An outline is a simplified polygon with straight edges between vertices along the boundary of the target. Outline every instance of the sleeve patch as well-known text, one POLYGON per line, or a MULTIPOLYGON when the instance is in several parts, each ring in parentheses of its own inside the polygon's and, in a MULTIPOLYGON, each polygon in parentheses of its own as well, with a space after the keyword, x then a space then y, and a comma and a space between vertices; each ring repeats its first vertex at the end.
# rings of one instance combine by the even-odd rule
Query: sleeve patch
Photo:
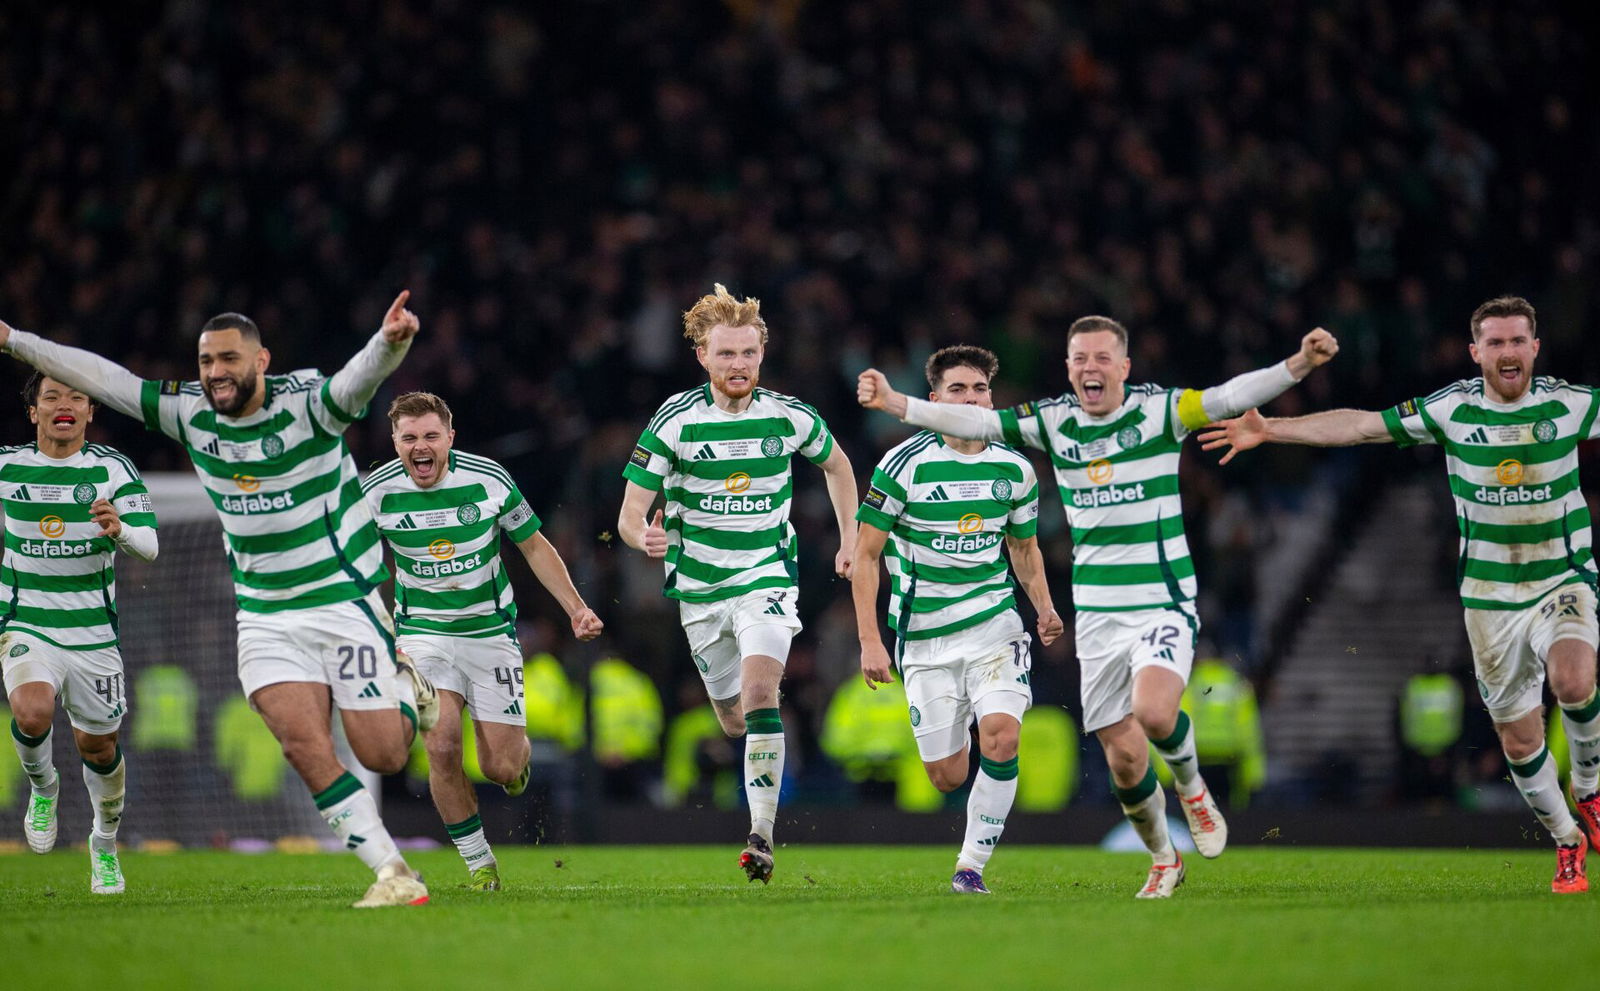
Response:
POLYGON ((863 504, 870 508, 878 510, 882 510, 888 497, 886 493, 874 486, 869 488, 868 492, 863 500, 863 504))
POLYGON ((183 382, 179 380, 164 380, 159 383, 158 392, 161 395, 176 396, 181 393, 183 382))
POLYGON ((533 511, 527 503, 523 502, 505 516, 505 524, 506 528, 514 530, 520 527, 533 517, 533 511))
POLYGON ((1397 410, 1402 417, 1415 416, 1419 413, 1418 405, 1416 399, 1408 399, 1398 405, 1397 410))
POLYGON ((1020 419, 1024 419, 1038 415, 1038 411, 1035 402, 1025 402, 1014 407, 1015 415, 1020 419))
POLYGON ((650 452, 642 446, 637 445, 629 460, 630 463, 641 468, 647 468, 650 462, 651 456, 650 452))

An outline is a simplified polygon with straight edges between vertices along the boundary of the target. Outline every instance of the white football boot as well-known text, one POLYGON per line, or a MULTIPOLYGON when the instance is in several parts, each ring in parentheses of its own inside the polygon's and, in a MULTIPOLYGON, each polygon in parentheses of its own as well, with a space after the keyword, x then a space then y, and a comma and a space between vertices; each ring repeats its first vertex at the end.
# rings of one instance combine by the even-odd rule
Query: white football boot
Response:
POLYGON ((1190 833, 1198 851, 1207 859, 1213 859, 1221 855, 1225 848, 1228 836, 1227 825, 1208 788, 1204 788, 1201 792, 1192 798, 1185 798, 1180 795, 1180 803, 1187 821, 1190 833))

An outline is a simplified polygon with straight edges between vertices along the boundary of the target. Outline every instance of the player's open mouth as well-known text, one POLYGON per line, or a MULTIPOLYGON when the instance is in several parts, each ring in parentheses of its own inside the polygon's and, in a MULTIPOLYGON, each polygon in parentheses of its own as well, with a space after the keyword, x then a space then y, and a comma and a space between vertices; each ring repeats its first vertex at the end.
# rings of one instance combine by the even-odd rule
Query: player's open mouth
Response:
POLYGON ((213 380, 208 383, 208 390, 212 398, 225 398, 234 394, 235 388, 233 381, 230 379, 223 379, 219 380, 213 380))
POLYGON ((52 420, 53 425, 75 425, 77 419, 70 415, 57 415, 52 420))
POLYGON ((1082 385, 1085 399, 1091 401, 1098 401, 1104 394, 1104 383, 1097 381, 1085 381, 1082 385))
POLYGON ((1520 365, 1506 365, 1500 367, 1498 371, 1501 380, 1508 383, 1515 382, 1521 377, 1522 370, 1520 365))
POLYGON ((426 477, 432 474, 435 464, 434 458, 430 455, 428 456, 413 456, 411 462, 414 472, 420 476, 426 477))

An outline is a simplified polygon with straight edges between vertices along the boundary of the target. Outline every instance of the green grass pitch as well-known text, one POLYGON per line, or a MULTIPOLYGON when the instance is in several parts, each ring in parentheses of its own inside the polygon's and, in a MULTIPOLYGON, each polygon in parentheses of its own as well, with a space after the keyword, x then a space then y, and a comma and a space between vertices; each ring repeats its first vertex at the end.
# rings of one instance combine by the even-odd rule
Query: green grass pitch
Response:
POLYGON ((501 847, 497 851, 508 890, 478 895, 456 887, 465 875, 453 849, 411 855, 430 882, 433 899, 428 907, 357 912, 348 908, 369 879, 353 856, 125 853, 129 893, 115 899, 88 894, 86 853, 0 856, 0 970, 10 988, 454 988, 463 987, 759 989, 1035 988, 1505 988, 1570 984, 1600 964, 1600 894, 1557 897, 1547 891, 1554 853, 1240 847, 1214 862, 1192 859, 1187 882, 1169 903, 1135 901, 1148 857, 1078 848, 1015 847, 999 850, 987 874, 994 897, 953 896, 946 891, 954 847, 779 847, 777 874, 769 887, 744 882, 733 847, 501 847))

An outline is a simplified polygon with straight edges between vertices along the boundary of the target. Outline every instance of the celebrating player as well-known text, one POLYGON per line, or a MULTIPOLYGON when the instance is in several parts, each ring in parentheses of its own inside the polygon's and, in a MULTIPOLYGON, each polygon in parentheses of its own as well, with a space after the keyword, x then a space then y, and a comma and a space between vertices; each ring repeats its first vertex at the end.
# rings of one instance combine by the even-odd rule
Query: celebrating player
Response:
POLYGON ((328 378, 312 369, 268 377, 270 355, 253 320, 232 312, 214 317, 203 326, 198 343, 199 382, 146 381, 93 353, 56 344, 0 323, 0 346, 44 372, 182 443, 222 521, 238 602, 238 673, 243 690, 283 748, 284 756, 305 781, 330 828, 377 876, 357 907, 422 904, 428 891, 401 856, 381 820, 374 799, 335 757, 330 727, 331 707, 338 707, 350 746, 363 765, 384 774, 400 770, 407 760, 411 737, 438 717, 433 687, 395 653, 391 623, 376 587, 386 576, 378 536, 342 434, 405 355, 419 325, 403 291, 388 310, 381 328, 341 371, 328 378))
POLYGON ((841 537, 835 572, 848 578, 854 549, 856 487, 850 464, 815 409, 791 397, 757 387, 768 332, 756 299, 735 300, 720 283, 684 314, 685 331, 710 382, 666 400, 644 430, 623 474, 628 482, 617 528, 626 544, 666 562, 665 596, 679 601, 681 620, 695 661, 724 732, 732 738, 746 733, 746 790, 752 828, 739 862, 750 880, 769 881, 773 870, 772 835, 785 759, 785 740, 778 707, 778 689, 793 636, 798 632, 796 540, 790 523, 791 457, 798 452, 822 468, 841 537), (666 508, 649 515, 657 493, 664 489, 666 508))
POLYGON ((1075 321, 1067 331, 1067 366, 1072 393, 1000 411, 919 400, 895 392, 881 373, 870 368, 859 377, 858 401, 946 435, 1037 447, 1050 455, 1074 540, 1073 599, 1086 731, 1094 731, 1105 750, 1116 798, 1154 860, 1138 898, 1168 898, 1182 881, 1186 867, 1168 837, 1164 796, 1147 757, 1152 743, 1171 769, 1195 845, 1206 858, 1220 856, 1228 839, 1225 822, 1197 770, 1192 727, 1179 702, 1192 667, 1198 627, 1194 571, 1184 532, 1177 479, 1182 440, 1194 429, 1273 399, 1336 354, 1337 342, 1320 327, 1305 336, 1300 351, 1283 362, 1202 391, 1126 385, 1130 366, 1127 331, 1114 319, 1091 315, 1075 321))
POLYGON ((146 488, 132 462, 111 448, 84 442, 96 407, 88 396, 36 371, 24 386, 23 399, 38 435, 35 444, 0 448, 0 498, 6 517, 6 549, 0 575, 8 602, 0 611, 0 661, 12 711, 11 735, 32 788, 23 827, 30 850, 43 855, 54 847, 58 829, 59 777, 53 762, 51 729, 57 696, 70 717, 94 816, 89 842, 91 892, 114 895, 125 891, 116 842, 125 792, 126 768, 117 735, 127 708, 116 621, 114 555, 119 548, 147 562, 158 555, 156 520, 146 488))
POLYGON ((507 473, 497 462, 453 449, 452 413, 443 399, 430 393, 413 391, 395 399, 388 410, 397 459, 374 471, 363 484, 364 494, 396 561, 396 643, 440 692, 440 718, 425 735, 431 794, 448 832, 466 864, 471 890, 495 891, 501 887, 497 864, 484 833, 475 793, 463 770, 461 713, 464 706, 472 713, 480 770, 514 797, 528 785, 530 752, 523 701, 523 660, 515 635, 516 605, 501 565, 499 541, 502 530, 516 544, 537 578, 568 612, 575 637, 587 641, 599 635, 604 625, 578 593, 558 552, 539 531, 542 524, 507 473))
MULTIPOLYGON (((1046 646, 1059 638, 1064 626, 1053 606, 1037 541, 1038 481, 1027 458, 1009 447, 923 431, 890 450, 879 463, 856 520, 860 523, 852 578, 864 680, 873 689, 892 680, 890 659, 880 636, 877 608, 880 558, 887 542, 891 587, 889 623, 896 635, 898 661, 910 704, 911 723, 929 778, 940 791, 951 792, 966 782, 969 765, 969 725, 977 718, 981 766, 968 799, 966 832, 951 883, 954 892, 988 894, 982 874, 1003 830, 1017 792, 1020 721, 1031 704, 1031 644, 1017 609, 1002 542, 1038 615, 1038 633, 1046 646)), ((991 383, 999 362, 982 347, 955 346, 936 351, 925 364, 931 402, 969 404, 992 410, 991 383)))
POLYGON ((1600 846, 1600 699, 1596 693, 1596 581, 1589 512, 1579 485, 1577 443, 1600 436, 1600 391, 1531 373, 1539 349, 1534 306, 1520 297, 1499 297, 1483 303, 1471 316, 1469 353, 1482 374, 1384 411, 1334 410, 1293 418, 1265 418, 1253 410, 1200 435, 1204 449, 1230 447, 1222 462, 1266 442, 1340 447, 1364 443, 1441 444, 1461 533, 1459 583, 1477 680, 1517 786, 1557 846, 1558 866, 1551 889, 1559 894, 1587 891, 1585 860, 1589 845, 1600 846), (1541 694, 1547 673, 1571 749, 1570 788, 1583 827, 1573 820, 1560 789, 1559 772, 1545 745, 1541 694))

